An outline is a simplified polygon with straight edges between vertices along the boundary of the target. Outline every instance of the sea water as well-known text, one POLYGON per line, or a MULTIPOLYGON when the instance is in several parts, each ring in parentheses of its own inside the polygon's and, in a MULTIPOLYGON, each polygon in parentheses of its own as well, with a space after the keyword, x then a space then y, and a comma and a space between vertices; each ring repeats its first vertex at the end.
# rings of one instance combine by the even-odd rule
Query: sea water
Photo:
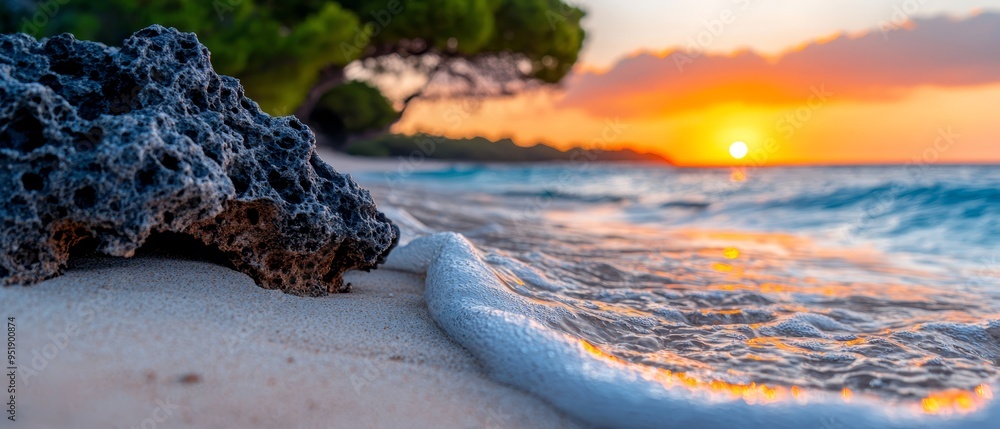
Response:
POLYGON ((400 224, 407 239, 446 231, 460 233, 421 239, 396 262, 428 271, 428 303, 436 320, 451 336, 471 350, 498 379, 532 392, 579 419, 602 425, 642 427, 816 427, 826 429, 876 427, 1000 427, 993 392, 1000 375, 1000 173, 1000 167, 938 166, 685 169, 646 165, 585 163, 508 166, 461 165, 433 171, 400 171, 359 175, 391 217, 400 224))

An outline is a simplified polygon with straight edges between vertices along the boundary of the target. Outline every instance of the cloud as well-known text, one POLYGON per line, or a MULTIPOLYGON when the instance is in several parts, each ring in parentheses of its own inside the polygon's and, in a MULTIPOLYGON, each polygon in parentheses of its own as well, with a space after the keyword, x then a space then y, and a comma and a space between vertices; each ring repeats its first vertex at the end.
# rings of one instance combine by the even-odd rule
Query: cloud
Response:
POLYGON ((821 88, 841 100, 874 101, 898 99, 919 86, 958 87, 1000 82, 1000 14, 989 13, 958 20, 944 17, 918 20, 903 28, 883 32, 878 29, 857 37, 843 35, 823 43, 815 42, 776 58, 766 58, 747 50, 729 55, 697 55, 676 51, 664 56, 643 53, 620 61, 605 73, 581 73, 568 78, 565 97, 559 102, 560 107, 580 108, 592 115, 634 117, 673 114, 718 104, 731 103, 775 105, 801 103, 821 88))

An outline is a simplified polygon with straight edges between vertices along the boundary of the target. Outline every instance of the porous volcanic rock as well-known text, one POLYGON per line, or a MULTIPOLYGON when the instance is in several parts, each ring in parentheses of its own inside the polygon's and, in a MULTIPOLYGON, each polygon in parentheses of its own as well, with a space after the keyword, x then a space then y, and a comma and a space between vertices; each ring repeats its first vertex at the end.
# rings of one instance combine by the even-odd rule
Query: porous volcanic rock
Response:
POLYGON ((346 290, 340 275, 347 269, 373 269, 397 242, 398 229, 377 209, 369 193, 317 157, 313 133, 294 117, 270 117, 246 96, 237 79, 214 73, 207 50, 194 35, 155 25, 136 32, 119 48, 78 40, 68 33, 39 41, 25 34, 0 35, 0 207, 0 278, 3 284, 28 284, 58 275, 75 247, 87 244, 103 254, 129 257, 152 236, 194 237, 266 288, 313 296, 346 290))

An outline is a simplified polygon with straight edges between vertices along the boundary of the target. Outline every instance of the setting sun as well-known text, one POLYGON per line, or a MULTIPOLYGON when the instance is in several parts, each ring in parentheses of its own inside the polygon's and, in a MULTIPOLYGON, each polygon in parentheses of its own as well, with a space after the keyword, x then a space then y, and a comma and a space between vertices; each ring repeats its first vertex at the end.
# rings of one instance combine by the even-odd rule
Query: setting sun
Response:
POLYGON ((729 152, 733 158, 738 159, 742 159, 747 155, 748 151, 748 146, 743 141, 738 141, 731 144, 729 148, 729 152))
POLYGON ((9 331, 1 418, 31 428, 183 426, 228 429, 313 426, 356 427, 570 426, 639 429, 669 425, 734 429, 1000 429, 1000 120, 1000 0, 712 0, 706 1, 536 0, 246 0, 204 1, 0 0, 0 203, 0 301, 9 331))

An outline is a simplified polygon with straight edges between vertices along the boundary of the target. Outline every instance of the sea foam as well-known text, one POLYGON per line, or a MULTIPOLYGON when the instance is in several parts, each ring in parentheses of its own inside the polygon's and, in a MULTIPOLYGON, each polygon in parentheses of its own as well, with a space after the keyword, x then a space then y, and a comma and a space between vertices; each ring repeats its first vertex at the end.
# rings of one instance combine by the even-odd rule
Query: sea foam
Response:
POLYGON ((678 427, 689 428, 817 428, 821 429, 910 428, 993 428, 1000 417, 1000 406, 994 400, 983 400, 977 411, 959 415, 927 415, 919 404, 895 405, 860 395, 767 390, 764 386, 737 387, 700 382, 681 374, 627 362, 605 353, 586 341, 549 328, 546 323, 565 316, 567 310, 514 293, 481 258, 476 248, 458 233, 439 233, 414 240, 390 254, 386 267, 426 274, 425 298, 432 316, 448 335, 471 352, 495 379, 533 394, 566 413, 588 423, 600 426, 628 428, 678 427))

